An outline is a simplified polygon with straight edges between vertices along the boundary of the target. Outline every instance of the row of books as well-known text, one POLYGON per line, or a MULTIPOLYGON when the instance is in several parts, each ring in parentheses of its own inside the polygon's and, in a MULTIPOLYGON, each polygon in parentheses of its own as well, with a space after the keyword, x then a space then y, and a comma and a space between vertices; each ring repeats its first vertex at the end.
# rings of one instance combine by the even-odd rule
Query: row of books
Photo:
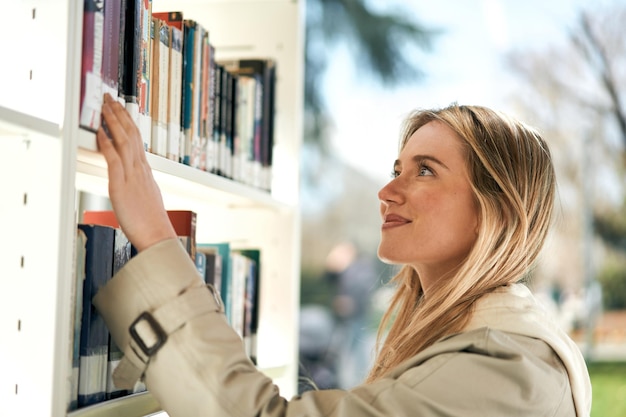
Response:
POLYGON ((265 190, 270 190, 274 131, 276 64, 270 57, 216 61, 215 47, 210 41, 209 30, 195 20, 184 17, 182 12, 152 12, 152 0, 84 0, 80 120, 81 127, 95 131, 100 125, 100 111, 103 93, 107 92, 122 102, 133 116, 142 136, 146 151, 265 190))
MULTIPOLYGON (((123 356, 121 349, 115 345, 103 320, 93 305, 92 300, 99 289, 137 253, 121 229, 112 211, 86 211, 77 227, 75 245, 75 276, 73 282, 73 307, 70 358, 68 412, 84 407, 146 390, 142 382, 137 383, 133 390, 121 390, 113 384, 112 373, 123 356)), ((258 299, 260 256, 260 249, 233 249, 229 242, 197 243, 195 237, 196 213, 188 210, 168 211, 169 217, 181 241, 195 264, 200 275, 206 283, 214 285, 224 302, 225 312, 230 324, 240 336, 251 360, 256 364, 256 336, 258 325, 258 299)))

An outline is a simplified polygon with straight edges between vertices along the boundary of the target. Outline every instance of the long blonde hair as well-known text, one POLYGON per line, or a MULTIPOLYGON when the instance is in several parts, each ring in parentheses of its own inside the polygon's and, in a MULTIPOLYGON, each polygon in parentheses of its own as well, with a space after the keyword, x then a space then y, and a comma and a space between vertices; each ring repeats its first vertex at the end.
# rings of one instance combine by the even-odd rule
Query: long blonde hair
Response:
POLYGON ((526 276, 540 252, 551 223, 555 191, 555 175, 548 146, 535 130, 501 113, 479 106, 452 105, 442 109, 413 112, 405 121, 400 150, 404 147, 413 133, 422 126, 432 121, 441 121, 455 132, 465 145, 471 183, 479 209, 479 226, 477 239, 462 266, 448 279, 440 280, 424 298, 418 274, 412 267, 404 266, 392 280, 397 287, 389 308, 383 317, 378 332, 378 355, 367 379, 370 382, 385 376, 389 370, 436 342, 440 338, 461 331, 470 319, 474 302, 481 297, 499 287, 520 281, 526 276))

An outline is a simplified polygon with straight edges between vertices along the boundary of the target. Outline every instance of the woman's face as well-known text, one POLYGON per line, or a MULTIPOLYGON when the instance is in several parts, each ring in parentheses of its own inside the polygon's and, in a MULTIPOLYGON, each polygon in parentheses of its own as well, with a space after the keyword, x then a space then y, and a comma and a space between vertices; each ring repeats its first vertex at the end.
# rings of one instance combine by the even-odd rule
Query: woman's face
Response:
POLYGON ((412 265, 418 272, 424 289, 444 274, 455 270, 466 257, 477 237, 478 221, 478 207, 471 190, 465 153, 461 140, 449 127, 439 121, 432 121, 421 127, 411 136, 394 164, 394 178, 378 192, 382 218, 381 239, 377 253, 384 262, 412 265))

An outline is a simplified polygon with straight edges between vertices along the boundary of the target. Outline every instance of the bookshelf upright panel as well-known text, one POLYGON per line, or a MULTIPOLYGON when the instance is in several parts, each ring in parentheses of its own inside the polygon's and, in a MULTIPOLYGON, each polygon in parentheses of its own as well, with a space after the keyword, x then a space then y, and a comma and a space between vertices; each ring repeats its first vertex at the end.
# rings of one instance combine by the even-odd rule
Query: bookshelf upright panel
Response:
MULTIPOLYGON (((0 268, 0 331, 3 337, 0 347, 0 415, 70 417, 149 416, 159 409, 149 394, 124 398, 68 413, 70 332, 74 239, 77 218, 77 193, 81 191, 107 196, 106 168, 102 156, 96 152, 94 134, 78 128, 79 112, 83 0, 25 0, 3 2, 2 11, 6 18, 0 29, 0 56, 14 58, 0 69, 0 184, 0 213, 6 221, 0 268)), ((243 58, 274 58, 277 64, 274 164, 271 194, 152 155, 147 155, 168 209, 191 209, 198 213, 198 242, 231 240, 234 247, 256 247, 262 250, 261 316, 259 334, 259 368, 277 382, 283 395, 289 398, 297 389, 297 351, 300 247, 298 198, 299 194, 299 156, 302 131, 303 81, 303 2, 287 0, 247 1, 152 0, 153 11, 179 11, 203 24, 209 31, 218 59, 243 58)))

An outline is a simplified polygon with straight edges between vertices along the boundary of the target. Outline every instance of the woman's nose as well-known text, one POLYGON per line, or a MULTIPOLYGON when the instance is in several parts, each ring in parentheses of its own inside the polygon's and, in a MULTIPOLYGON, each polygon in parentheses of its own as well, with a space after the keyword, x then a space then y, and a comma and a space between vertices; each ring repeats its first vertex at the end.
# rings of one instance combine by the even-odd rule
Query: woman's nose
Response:
POLYGON ((379 200, 383 203, 387 205, 390 203, 400 203, 402 199, 402 195, 399 191, 399 177, 395 177, 384 186, 384 187, 379 190, 378 195, 379 200))

